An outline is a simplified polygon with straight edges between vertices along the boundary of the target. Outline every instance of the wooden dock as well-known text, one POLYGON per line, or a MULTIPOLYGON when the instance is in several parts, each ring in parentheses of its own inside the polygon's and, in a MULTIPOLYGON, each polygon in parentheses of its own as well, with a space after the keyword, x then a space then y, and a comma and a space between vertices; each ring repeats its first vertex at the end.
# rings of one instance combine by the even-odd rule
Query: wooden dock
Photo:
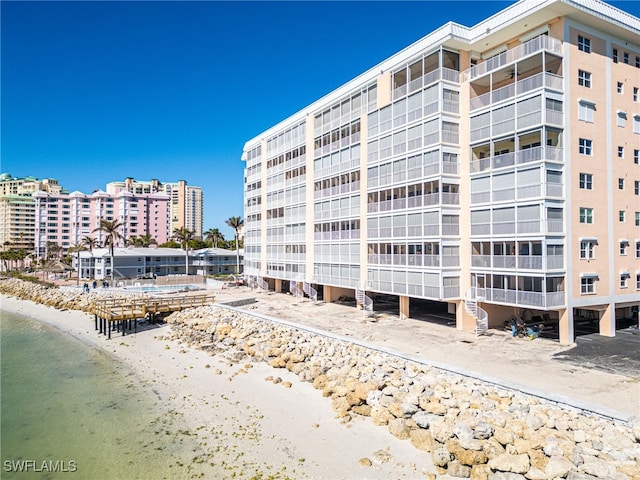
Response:
POLYGON ((94 313, 95 328, 99 333, 107 335, 111 338, 111 331, 121 331, 123 336, 132 329, 136 332, 138 320, 146 319, 151 322, 158 320, 158 316, 186 309, 208 305, 214 303, 215 296, 207 294, 199 294, 197 295, 177 295, 169 297, 116 298, 100 299, 93 304, 90 313, 94 313))

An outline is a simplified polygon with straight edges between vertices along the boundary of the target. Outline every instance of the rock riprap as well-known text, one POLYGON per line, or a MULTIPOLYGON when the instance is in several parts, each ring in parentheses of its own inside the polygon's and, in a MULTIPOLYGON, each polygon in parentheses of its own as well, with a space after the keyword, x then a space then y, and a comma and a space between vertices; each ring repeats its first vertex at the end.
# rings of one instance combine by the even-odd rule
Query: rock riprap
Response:
MULTIPOLYGON (((300 381, 309 382, 329 400, 337 416, 345 419, 357 415, 369 417, 374 424, 386 427, 393 436, 410 441, 415 448, 429 454, 440 475, 449 478, 528 480, 560 479, 583 480, 597 479, 640 480, 640 421, 629 424, 601 417, 573 408, 565 408, 544 400, 420 363, 413 362, 345 341, 218 306, 185 310, 171 314, 167 320, 171 327, 170 338, 221 357, 232 363, 264 362, 275 368, 283 368, 297 375, 300 381)), ((44 287, 13 279, 1 279, 0 293, 64 309, 87 310, 98 295, 104 297, 104 292, 82 293, 78 291, 44 287)), ((120 297, 123 293, 113 291, 107 294, 120 297)))
POLYGON ((599 479, 640 480, 640 425, 618 422, 572 408, 564 408, 544 400, 423 364, 416 363, 358 345, 239 312, 215 306, 174 313, 166 319, 171 326, 171 338, 235 362, 262 361, 276 368, 284 368, 296 374, 301 381, 309 382, 330 400, 337 417, 368 416, 374 424, 384 426, 396 437, 408 440, 418 449, 429 453, 440 474, 461 478, 488 479, 599 479))

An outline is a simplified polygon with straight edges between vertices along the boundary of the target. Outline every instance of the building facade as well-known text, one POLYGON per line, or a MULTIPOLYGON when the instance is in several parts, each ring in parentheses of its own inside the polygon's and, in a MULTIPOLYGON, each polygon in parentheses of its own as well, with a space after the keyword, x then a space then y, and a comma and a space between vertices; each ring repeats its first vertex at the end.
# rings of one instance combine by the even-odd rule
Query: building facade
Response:
POLYGON ((143 194, 164 193, 170 197, 170 232, 183 227, 193 232, 196 238, 202 238, 203 232, 203 193, 201 187, 188 185, 183 179, 176 182, 161 182, 156 179, 148 181, 138 181, 130 177, 121 182, 110 182, 106 187, 107 194, 115 194, 125 190, 135 194, 143 194))
POLYGON ((35 231, 34 236, 36 256, 38 259, 47 256, 48 245, 53 242, 63 248, 61 253, 67 253, 71 247, 81 244, 84 237, 92 237, 102 246, 106 240, 104 232, 95 230, 100 226, 100 220, 118 221, 121 225, 119 246, 126 246, 129 238, 148 235, 159 244, 167 242, 169 238, 169 197, 161 193, 135 195, 127 191, 121 191, 113 195, 101 191, 97 191, 90 195, 76 192, 70 194, 39 192, 33 194, 35 205, 35 231))
POLYGON ((29 252, 33 251, 35 231, 35 202, 32 197, 33 193, 40 191, 55 193, 66 192, 55 179, 46 179, 40 180, 34 177, 13 178, 10 174, 4 173, 0 175, 0 244, 3 248, 7 247, 24 250, 29 252))
POLYGON ((401 316, 408 316, 412 298, 448 303, 460 330, 499 326, 513 316, 557 321, 560 343, 572 343, 578 319, 595 319, 601 335, 615 335, 616 319, 633 317, 640 303, 640 98, 640 20, 603 2, 590 0, 522 0, 471 28, 450 22, 245 144, 245 273, 263 278, 278 291, 285 281, 321 285, 326 302, 348 293, 361 300, 365 291, 397 296, 401 316))
MULTIPOLYGON (((230 275, 236 273, 236 252, 228 250, 211 248, 188 252, 188 261, 183 250, 172 248, 123 248, 119 247, 114 249, 113 263, 115 267, 114 272, 114 279, 124 279, 147 278, 174 275, 184 275, 187 268, 190 275, 230 275)), ((107 280, 111 278, 111 254, 108 248, 99 248, 92 251, 83 251, 73 257, 74 264, 77 268, 78 257, 80 262, 80 278, 89 279, 107 280)))

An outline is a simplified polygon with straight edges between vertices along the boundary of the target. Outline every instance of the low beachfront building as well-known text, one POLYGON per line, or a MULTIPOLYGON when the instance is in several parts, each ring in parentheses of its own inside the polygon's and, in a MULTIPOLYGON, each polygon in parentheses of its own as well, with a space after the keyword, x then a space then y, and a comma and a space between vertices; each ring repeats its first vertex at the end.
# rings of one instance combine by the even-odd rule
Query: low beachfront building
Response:
POLYGON ((241 158, 245 163, 245 273, 277 291, 315 288, 327 302, 349 295, 368 308, 374 295, 396 303, 402 319, 416 306, 436 303, 455 317, 456 328, 469 331, 500 327, 515 317, 555 327, 560 343, 570 344, 584 324, 609 337, 638 313, 640 291, 640 19, 598 0, 520 0, 471 28, 450 22, 246 142, 241 158))
MULTIPOLYGON (((123 248, 115 247, 113 256, 114 270, 114 279, 152 278, 173 275, 184 275, 187 268, 187 260, 184 250, 174 248, 134 247, 123 248)), ((229 275, 236 274, 236 251, 217 248, 208 248, 189 252, 188 259, 188 275, 229 275)), ((111 254, 109 248, 99 248, 88 251, 82 251, 73 255, 74 265, 77 269, 77 262, 78 256, 80 263, 80 279, 110 280, 111 276, 111 254)), ((241 251, 240 259, 241 263, 243 259, 241 251)))

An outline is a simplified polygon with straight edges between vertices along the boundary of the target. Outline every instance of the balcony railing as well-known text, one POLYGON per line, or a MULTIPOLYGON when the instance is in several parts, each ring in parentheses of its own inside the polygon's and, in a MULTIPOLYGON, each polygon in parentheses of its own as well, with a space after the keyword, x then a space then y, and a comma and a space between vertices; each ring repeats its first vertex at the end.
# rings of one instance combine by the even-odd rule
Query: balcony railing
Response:
POLYGON ((555 270, 564 268, 563 256, 559 255, 549 255, 545 256, 541 255, 472 255, 472 267, 476 268, 489 269, 493 268, 501 270, 508 269, 521 269, 540 270, 553 269, 555 270))
POLYGON ((544 308, 562 307, 565 303, 564 296, 566 292, 539 292, 519 290, 515 290, 492 288, 477 288, 476 293, 479 297, 484 297, 486 302, 492 302, 544 308))
POLYGON ((530 40, 512 49, 508 50, 485 61, 463 72, 460 77, 461 82, 472 80, 491 71, 499 68, 542 50, 546 50, 558 54, 562 54, 562 41, 546 35, 541 35, 530 40))
POLYGON ((460 72, 443 67, 434 70, 393 90, 393 100, 400 98, 421 88, 441 79, 458 83, 460 80, 460 72))
POLYGON ((481 159, 471 161, 471 172, 474 173, 485 171, 491 168, 494 169, 512 166, 515 164, 524 164, 543 160, 561 162, 563 158, 563 149, 558 147, 548 146, 541 146, 532 148, 481 159))
POLYGON ((514 96, 526 93, 543 87, 558 91, 563 91, 563 77, 555 74, 542 72, 508 85, 470 99, 470 110, 472 111, 513 98, 514 96))

